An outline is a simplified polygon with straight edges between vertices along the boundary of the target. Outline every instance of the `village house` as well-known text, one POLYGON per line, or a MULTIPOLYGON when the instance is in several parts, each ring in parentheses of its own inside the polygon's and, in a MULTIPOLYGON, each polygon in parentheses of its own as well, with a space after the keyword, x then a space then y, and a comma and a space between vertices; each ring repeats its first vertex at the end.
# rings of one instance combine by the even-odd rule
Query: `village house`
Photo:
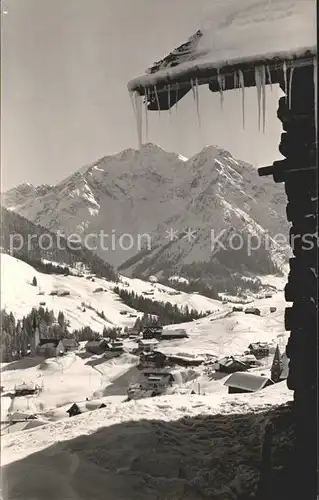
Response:
POLYGON ((199 366, 205 362, 205 358, 201 356, 194 355, 189 353, 179 353, 175 354, 172 354, 167 357, 169 363, 178 365, 186 367, 199 366))
POLYGON ((118 340, 112 340, 114 341, 107 342, 105 348, 104 357, 108 359, 110 359, 114 357, 117 357, 124 353, 124 349, 123 342, 118 340))
POLYGON ((214 368, 216 372, 226 373, 226 374, 243 371, 246 371, 248 368, 247 364, 239 360, 232 356, 227 356, 223 358, 222 358, 214 363, 214 368))
POLYGON ((253 343, 249 344, 248 349, 250 354, 253 354, 256 358, 257 359, 261 359, 269 356, 270 352, 270 347, 268 343, 266 342, 255 342, 257 343, 253 343))
POLYGON ((224 385, 228 388, 228 394, 241 393, 246 393, 255 392, 274 384, 274 383, 270 378, 249 373, 236 372, 231 374, 229 378, 225 381, 224 385))
POLYGON ((143 339, 150 339, 157 338, 157 339, 161 337, 163 331, 163 327, 161 326, 147 326, 143 328, 142 333, 143 339))
POLYGON ((138 366, 139 369, 150 368, 162 368, 166 366, 167 364, 167 358, 165 354, 158 351, 151 351, 149 352, 142 352, 140 355, 140 362, 138 366))
POLYGON ((244 312, 246 313, 244 314, 251 314, 259 316, 261 315, 261 311, 257 308, 253 307, 248 307, 250 308, 246 308, 244 312))
POLYGON ((78 340, 73 337, 71 338, 63 338, 62 341, 63 346, 65 350, 65 352, 74 351, 78 349, 80 345, 78 341, 78 340))
POLYGON ((69 417, 77 416, 86 412, 93 411, 98 409, 105 408, 106 406, 103 402, 97 401, 84 401, 86 402, 76 403, 72 404, 70 408, 65 412, 69 414, 69 417))
POLYGON ((174 329, 176 330, 170 329, 166 329, 164 330, 163 330, 159 338, 159 340, 172 340, 188 338, 188 336, 185 329, 174 329))
POLYGON ((39 387, 36 384, 32 383, 27 383, 23 382, 22 384, 16 385, 15 384, 14 393, 15 397, 31 395, 33 395, 39 391, 39 387))
POLYGON ((55 357, 63 355, 65 351, 65 349, 61 339, 56 339, 52 338, 54 339, 40 339, 39 342, 37 349, 37 355, 42 356, 46 358, 55 357))
POLYGON ((149 339, 143 339, 139 340, 138 345, 139 349, 144 351, 145 352, 150 351, 157 347, 159 343, 160 342, 156 339, 153 338, 149 339))
POLYGON ((38 419, 39 418, 35 415, 31 413, 21 412, 17 411, 11 414, 10 414, 8 418, 10 422, 14 423, 23 421, 32 420, 38 419))
POLYGON ((48 424, 48 421, 36 419, 29 419, 29 420, 13 422, 9 424, 2 430, 1 429, 1 434, 12 434, 17 432, 21 432, 34 429, 35 428, 48 424))
POLYGON ((86 351, 92 354, 98 355, 99 354, 103 354, 108 348, 108 343, 106 339, 100 338, 102 339, 91 340, 86 343, 85 347, 86 351))
POLYGON ((233 306, 232 311, 233 312, 242 312, 243 310, 243 306, 233 306))

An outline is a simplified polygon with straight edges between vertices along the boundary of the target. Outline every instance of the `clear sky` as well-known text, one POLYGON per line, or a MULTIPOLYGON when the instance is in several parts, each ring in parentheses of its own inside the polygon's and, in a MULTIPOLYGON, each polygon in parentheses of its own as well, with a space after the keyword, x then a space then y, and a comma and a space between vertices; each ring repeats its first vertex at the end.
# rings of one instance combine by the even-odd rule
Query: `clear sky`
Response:
MULTIPOLYGON (((6 14, 2 16, 2 63, 1 138, 2 191, 25 181, 37 184, 57 182, 82 166, 108 154, 112 154, 130 147, 138 147, 136 127, 130 99, 126 86, 129 80, 144 73, 145 69, 155 61, 162 58, 201 27, 207 9, 214 0, 4 0, 6 14)), ((266 133, 259 132, 257 125, 257 98, 255 89, 246 90, 246 128, 242 129, 241 95, 239 90, 226 93, 223 112, 218 97, 203 86, 200 90, 201 127, 199 129, 195 103, 191 92, 179 103, 177 113, 150 113, 148 142, 154 142, 169 151, 174 151, 189 157, 208 144, 220 145, 231 152, 234 156, 258 166, 270 163, 280 156, 278 149, 281 126, 276 116, 278 90, 267 91, 266 133)))

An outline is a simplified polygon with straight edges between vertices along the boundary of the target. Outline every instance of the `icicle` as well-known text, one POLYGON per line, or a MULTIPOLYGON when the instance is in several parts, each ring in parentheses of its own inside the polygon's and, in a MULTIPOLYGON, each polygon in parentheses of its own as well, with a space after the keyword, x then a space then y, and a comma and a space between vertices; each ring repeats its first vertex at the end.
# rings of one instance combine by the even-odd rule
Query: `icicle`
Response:
POLYGON ((271 73, 268 65, 267 64, 266 68, 268 79, 269 85, 270 83, 271 92, 273 91, 273 87, 272 82, 271 73))
POLYGON ((288 94, 289 102, 288 106, 290 110, 291 108, 291 98, 292 84, 292 80, 294 69, 294 67, 292 67, 290 68, 289 81, 289 85, 288 94))
POLYGON ((178 105, 179 93, 178 95, 179 86, 177 82, 176 85, 176 92, 175 90, 176 94, 176 112, 177 114, 178 105))
POLYGON ((158 109, 159 117, 160 115, 160 105, 157 91, 157 87, 155 86, 154 86, 154 91, 156 99, 158 109))
POLYGON ((198 121, 199 127, 201 127, 200 111, 199 108, 199 89, 198 80, 197 77, 195 81, 196 89, 196 105, 198 121))
POLYGON ((145 138, 146 144, 148 141, 148 90, 149 89, 145 88, 145 97, 144 101, 145 109, 145 138))
POLYGON ((136 103, 136 96, 137 92, 130 92, 130 96, 133 110, 135 121, 136 121, 137 131, 139 142, 139 146, 140 148, 140 143, 139 130, 138 117, 138 113, 136 103))
POLYGON ((141 148, 142 142, 142 127, 143 123, 142 106, 142 101, 141 97, 138 92, 134 92, 134 100, 136 112, 135 114, 136 118, 137 126, 138 139, 139 143, 139 148, 141 148))
POLYGON ((171 117, 171 94, 170 85, 169 83, 167 87, 168 99, 168 108, 170 119, 171 117))
POLYGON ((318 122, 317 111, 318 113, 317 104, 317 94, 318 90, 317 77, 317 59, 318 58, 314 57, 313 63, 314 77, 313 75, 314 85, 314 94, 315 114, 315 119, 316 139, 316 144, 318 144, 317 141, 318 141, 317 137, 318 131, 318 122))
POLYGON ((220 99, 221 106, 221 110, 223 110, 224 95, 223 92, 223 82, 222 77, 219 72, 219 70, 217 70, 217 79, 219 87, 220 99))
POLYGON ((261 68, 257 67, 255 69, 255 80, 257 93, 258 113, 258 130, 260 130, 261 112, 261 78, 260 69, 261 68))
POLYGON ((193 79, 191 79, 190 82, 191 86, 194 99, 196 102, 196 96, 195 91, 196 93, 193 81, 193 79))
POLYGON ((130 91, 129 93, 130 97, 133 110, 134 116, 135 120, 136 118, 137 113, 136 109, 134 97, 134 92, 130 91))
POLYGON ((242 71, 240 69, 238 73, 239 83, 239 87, 241 88, 242 98, 242 112, 243 126, 243 130, 245 127, 245 89, 244 76, 242 71))
POLYGON ((265 66, 262 66, 261 69, 261 84, 262 104, 262 115, 263 129, 263 133, 265 133, 266 110, 266 75, 265 66))
POLYGON ((235 70, 234 75, 234 89, 238 88, 237 87, 237 74, 235 70))
POLYGON ((283 63, 284 85, 284 92, 286 96, 286 101, 287 99, 288 90, 287 77, 287 66, 285 60, 283 63))

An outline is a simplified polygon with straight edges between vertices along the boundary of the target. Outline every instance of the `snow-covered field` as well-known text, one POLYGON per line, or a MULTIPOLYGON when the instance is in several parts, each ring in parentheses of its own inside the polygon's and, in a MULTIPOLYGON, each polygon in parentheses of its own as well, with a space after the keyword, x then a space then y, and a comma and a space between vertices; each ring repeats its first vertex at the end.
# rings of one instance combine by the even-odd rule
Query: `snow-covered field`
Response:
MULTIPOLYGON (((102 332, 104 326, 132 327, 140 313, 122 303, 120 299, 113 291, 115 284, 102 279, 94 278, 94 282, 84 277, 42 274, 36 271, 29 265, 7 254, 1 254, 1 277, 2 281, 1 294, 1 307, 13 312, 18 319, 29 313, 32 307, 37 307, 43 301, 48 309, 53 309, 56 314, 62 310, 69 321, 72 329, 90 326, 94 331, 102 332), (53 291, 70 292, 67 296, 49 295, 53 291), (104 311, 106 321, 99 317, 97 312, 104 311), (32 286, 32 280, 35 275, 37 282, 37 286, 32 286), (102 288, 106 291, 95 292, 96 288, 102 288), (83 312, 82 303, 86 304, 83 312), (126 315, 119 314, 126 310, 126 315), (136 317, 129 317, 133 313, 136 317)), ((129 286, 119 283, 119 287, 143 295, 143 292, 153 291, 155 295, 145 295, 145 297, 158 301, 169 302, 182 306, 188 305, 190 309, 194 308, 201 311, 223 309, 223 305, 219 302, 196 294, 187 294, 182 292, 178 295, 172 295, 174 289, 160 285, 148 283, 136 279, 122 278, 129 286)))
MULTIPOLYGON (((138 377, 137 358, 127 352, 119 358, 107 361, 100 356, 88 356, 83 351, 52 359, 30 358, 2 365, 2 384, 7 392, 22 382, 32 382, 41 386, 41 392, 35 396, 12 398, 4 393, 1 398, 1 420, 5 422, 8 413, 21 412, 37 414, 42 426, 29 430, 9 432, 2 426, 3 496, 7 499, 58 500, 62 499, 97 500, 108 498, 113 500, 186 499, 195 500, 215 494, 222 500, 232 498, 230 494, 247 475, 256 478, 262 431, 267 412, 293 398, 284 381, 255 394, 229 395, 224 384, 226 377, 214 379, 205 367, 197 367, 197 379, 174 387, 168 395, 126 402, 126 387, 138 377), (73 402, 85 402, 86 398, 103 402, 106 407, 70 419, 66 412, 73 402), (248 449, 253 449, 248 472, 241 461, 248 449)), ((261 316, 247 315, 242 312, 232 312, 232 304, 223 304, 195 294, 173 294, 175 290, 161 285, 123 278, 119 286, 137 293, 154 292, 149 298, 166 301, 213 312, 205 318, 169 328, 184 328, 190 338, 160 342, 160 349, 166 353, 212 354, 218 357, 229 354, 242 354, 253 341, 268 341, 283 348, 287 339, 283 324, 284 300, 282 291, 273 294, 271 298, 255 299, 252 304, 260 309, 261 316), (270 306, 276 306, 276 312, 270 314, 270 306)), ((82 300, 103 311, 115 326, 124 326, 135 319, 120 315, 120 311, 129 309, 119 301, 112 291, 113 283, 97 279, 93 282, 84 278, 39 274, 30 266, 7 255, 2 255, 2 305, 20 317, 42 301, 56 312, 61 309, 74 327, 89 325, 96 330, 104 325, 92 313, 81 313, 78 307, 82 300), (64 297, 47 295, 54 289, 69 290, 71 295, 64 297), (30 284, 33 276, 37 276, 38 288, 30 284), (107 291, 98 293, 92 291, 101 285, 107 291), (39 288, 46 294, 39 297, 39 288)), ((256 371, 268 375, 272 359, 268 357, 256 371)), ((135 346, 134 342, 124 341, 126 351, 135 346)), ((277 279, 276 286, 281 290, 284 280, 277 279)))
POLYGON ((4 498, 43 500, 48 499, 61 499, 96 500, 108 498, 113 500, 188 499, 214 498, 213 493, 222 500, 231 498, 231 494, 255 482, 258 472, 262 431, 270 406, 285 402, 292 399, 283 382, 254 395, 227 396, 167 396, 125 403, 112 404, 103 409, 49 425, 2 438, 3 482, 4 498))

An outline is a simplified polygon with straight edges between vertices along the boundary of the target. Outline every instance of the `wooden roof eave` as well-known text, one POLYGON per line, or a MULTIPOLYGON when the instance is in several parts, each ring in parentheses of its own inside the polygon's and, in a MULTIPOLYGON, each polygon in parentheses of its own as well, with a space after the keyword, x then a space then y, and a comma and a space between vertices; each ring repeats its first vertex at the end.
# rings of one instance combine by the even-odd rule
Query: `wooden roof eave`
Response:
POLYGON ((209 85, 209 89, 213 92, 232 90, 241 86, 237 77, 241 71, 244 87, 256 87, 255 70, 259 67, 266 67, 266 84, 282 84, 284 80, 284 66, 288 69, 313 65, 314 57, 313 52, 309 50, 301 56, 283 58, 277 57, 226 65, 220 68, 213 67, 209 68, 202 68, 195 66, 184 73, 175 75, 168 73, 162 75, 154 85, 153 80, 156 73, 152 74, 150 79, 150 83, 142 87, 136 79, 136 84, 129 84, 129 90, 147 98, 148 102, 148 110, 167 110, 171 108, 178 102, 191 90, 193 86, 209 85), (220 81, 221 77, 223 81, 223 89, 220 88, 220 81))

